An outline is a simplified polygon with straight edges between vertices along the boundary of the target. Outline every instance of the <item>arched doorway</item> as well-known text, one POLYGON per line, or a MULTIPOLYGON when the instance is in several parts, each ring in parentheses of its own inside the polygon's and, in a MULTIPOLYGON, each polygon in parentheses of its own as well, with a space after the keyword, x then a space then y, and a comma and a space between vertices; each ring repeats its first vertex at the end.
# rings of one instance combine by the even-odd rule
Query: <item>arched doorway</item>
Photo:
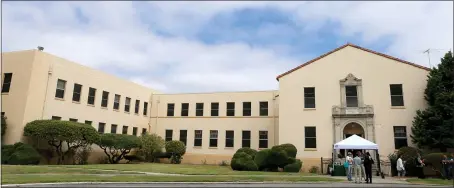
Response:
MULTIPOLYGON (((343 139, 345 139, 353 135, 355 135, 365 138, 365 132, 363 128, 360 124, 353 122, 346 125, 343 130, 343 139)), ((340 153, 344 156, 346 156, 347 153, 350 152, 355 156, 358 151, 365 152, 361 150, 341 150, 340 153)))

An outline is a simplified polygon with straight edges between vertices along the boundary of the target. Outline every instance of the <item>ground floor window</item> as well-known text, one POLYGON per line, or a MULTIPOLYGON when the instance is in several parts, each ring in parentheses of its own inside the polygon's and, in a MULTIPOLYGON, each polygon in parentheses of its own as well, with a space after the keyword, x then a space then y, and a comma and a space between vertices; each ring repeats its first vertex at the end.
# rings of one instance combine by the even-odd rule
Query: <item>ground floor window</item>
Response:
POLYGON ((315 148, 317 147, 316 140, 316 127, 305 127, 305 148, 315 148))
POLYGON ((242 147, 248 147, 250 148, 251 143, 250 139, 251 137, 251 131, 242 131, 242 147))
POLYGON ((407 135, 406 126, 395 126, 393 127, 394 131, 394 137, 395 149, 399 149, 403 147, 407 147, 408 146, 408 142, 407 135))
POLYGON ((268 131, 259 131, 259 148, 268 148, 268 131))
POLYGON ((217 147, 218 143, 218 131, 216 130, 210 130, 210 140, 209 147, 217 147))
POLYGON ((194 146, 197 147, 201 147, 202 145, 202 132, 203 134, 202 130, 195 130, 194 142, 194 146))

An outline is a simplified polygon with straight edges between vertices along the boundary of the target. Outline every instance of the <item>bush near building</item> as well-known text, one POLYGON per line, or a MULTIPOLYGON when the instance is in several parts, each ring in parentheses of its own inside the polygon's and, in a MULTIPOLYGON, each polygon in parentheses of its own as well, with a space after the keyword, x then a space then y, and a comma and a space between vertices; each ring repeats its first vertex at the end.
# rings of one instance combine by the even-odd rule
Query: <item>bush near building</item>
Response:
POLYGON ((19 142, 12 145, 6 145, 2 146, 1 151, 1 164, 20 165, 35 165, 39 164, 41 157, 39 153, 30 145, 19 142))
POLYGON ((7 127, 6 120, 6 118, 3 114, 1 117, 1 136, 3 137, 6 131, 7 127))
POLYGON ((140 139, 137 137, 133 135, 119 134, 114 134, 108 133, 106 134, 101 134, 99 140, 96 144, 102 149, 103 149, 108 159, 110 164, 116 164, 123 159, 128 154, 134 149, 140 148, 141 144, 140 139))
POLYGON ((182 157, 185 153, 186 152, 186 148, 185 144, 181 141, 176 140, 172 140, 165 143, 165 147, 166 153, 168 153, 170 156, 170 160, 172 164, 180 164, 182 159, 182 157))
POLYGON ((297 151, 296 147, 291 144, 283 144, 281 145, 275 146, 270 149, 264 149, 258 152, 252 149, 248 148, 242 148, 238 150, 234 155, 231 161, 231 167, 233 170, 246 171, 253 171, 257 170, 264 171, 277 171, 281 169, 286 172, 299 172, 302 166, 302 162, 295 159, 297 151))
POLYGON ((150 162, 157 162, 157 160, 163 152, 162 152, 165 146, 165 142, 164 139, 156 134, 150 134, 152 135, 147 134, 143 134, 143 135, 139 137, 141 142, 141 146, 136 155, 137 155, 144 159, 145 161, 150 162))

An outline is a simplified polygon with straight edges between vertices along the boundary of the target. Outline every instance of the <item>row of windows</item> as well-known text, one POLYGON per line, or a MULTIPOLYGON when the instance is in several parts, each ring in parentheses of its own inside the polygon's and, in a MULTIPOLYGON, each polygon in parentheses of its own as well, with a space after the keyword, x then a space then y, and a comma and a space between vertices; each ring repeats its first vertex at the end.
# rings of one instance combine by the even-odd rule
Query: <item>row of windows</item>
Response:
MULTIPOLYGON (((404 100, 403 93, 402 84, 390 84, 390 88, 391 106, 404 106, 404 100)), ((346 107, 358 107, 358 95, 357 86, 345 86, 345 91, 346 107)), ((304 108, 315 108, 316 104, 315 103, 315 87, 305 87, 304 90, 304 108)))
MULTIPOLYGON (((268 103, 267 101, 263 101, 259 102, 259 115, 262 116, 268 116, 269 112, 268 103)), ((252 114, 252 107, 251 102, 242 102, 242 116, 251 116, 252 114)), ((226 116, 236 116, 235 111, 235 102, 227 102, 226 105, 226 116)), ((210 104, 210 115, 213 116, 219 116, 219 103, 217 102, 213 102, 211 103, 210 104)), ((195 116, 203 116, 204 114, 204 103, 196 103, 195 106, 195 116)), ((189 103, 181 103, 181 110, 180 115, 183 116, 189 116, 189 103)), ((168 103, 167 106, 167 116, 174 116, 175 114, 175 104, 173 103, 168 103)))
MULTIPOLYGON (((259 148, 268 148, 268 131, 259 131, 259 148)), ((225 147, 234 147, 234 130, 226 130, 225 135, 225 147)), ((242 131, 242 140, 241 147, 251 147, 251 131, 244 130, 246 131, 242 131)), ((218 147, 218 130, 210 130, 209 135, 210 133, 209 142, 209 147, 218 147)), ((203 130, 194 130, 194 147, 202 147, 203 130)), ((180 136, 179 140, 183 142, 187 146, 187 130, 180 130, 180 136)), ((173 140, 173 130, 169 129, 165 131, 165 141, 169 141, 173 140)))
MULTIPOLYGON (((63 99, 65 94, 66 86, 66 81, 61 79, 58 79, 55 97, 63 99)), ((81 99, 82 85, 77 83, 74 83, 73 93, 72 97, 72 101, 76 102, 80 102, 81 99)), ((89 87, 87 99, 87 104, 91 105, 95 105, 95 101, 97 89, 95 88, 89 87)), ((111 94, 107 91, 102 91, 101 107, 106 108, 108 107, 109 94, 111 94)), ((120 105, 121 95, 115 93, 114 97, 113 110, 120 110, 120 105)), ((124 112, 130 112, 131 104, 131 98, 127 97, 125 97, 124 108, 124 112)), ((135 114, 139 114, 140 102, 140 100, 135 100, 134 111, 135 114)), ((148 102, 144 102, 143 105, 143 115, 147 115, 148 109, 148 102)))
MULTIPOLYGON (((105 126, 106 124, 102 122, 99 122, 98 125, 98 132, 101 133, 105 133, 105 126)), ((110 133, 117 134, 117 131, 118 125, 114 124, 112 124, 110 133)), ((128 134, 128 130, 129 126, 123 125, 122 128, 122 134, 128 134)), ((138 127, 133 127, 132 135, 138 136, 138 127)), ((61 120, 62 118, 58 116, 52 116, 52 120, 61 120)), ((69 118, 69 121, 78 122, 78 119, 73 118, 69 118)), ((83 123, 90 125, 94 122, 87 120, 83 123)), ((142 129, 142 134, 145 134, 147 131, 146 127, 142 129)))

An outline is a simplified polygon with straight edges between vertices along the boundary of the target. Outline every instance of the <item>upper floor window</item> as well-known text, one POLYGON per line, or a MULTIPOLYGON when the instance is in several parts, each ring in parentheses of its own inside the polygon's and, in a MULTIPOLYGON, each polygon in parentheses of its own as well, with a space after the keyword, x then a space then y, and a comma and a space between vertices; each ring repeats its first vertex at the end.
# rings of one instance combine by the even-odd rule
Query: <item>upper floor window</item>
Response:
POLYGON ((211 103, 211 116, 219 116, 219 103, 213 103, 215 102, 211 103))
POLYGON ((86 119, 85 124, 90 125, 92 125, 92 121, 89 121, 87 120, 86 119))
POLYGON ((304 90, 304 108, 315 108, 315 87, 305 87, 304 90))
POLYGON ((143 116, 144 114, 146 116, 147 115, 148 107, 148 102, 144 102, 143 116))
POLYGON ((121 95, 115 94, 114 100, 114 104, 113 109, 115 110, 119 110, 120 102, 121 95))
POLYGON ((251 116, 251 102, 243 102, 243 116, 251 116))
POLYGON ((57 116, 52 116, 51 119, 54 120, 61 120, 61 117, 57 116))
POLYGON ((55 97, 58 98, 59 98, 63 99, 64 97, 66 85, 66 81, 64 80, 58 79, 57 81, 57 85, 55 97))
POLYGON ((95 88, 91 88, 90 86, 89 91, 87 103, 91 105, 94 105, 95 104, 95 100, 96 90, 95 88))
POLYGON ((130 107, 131 99, 132 98, 126 97, 125 104, 125 109, 124 110, 125 112, 129 112, 130 111, 130 107))
POLYGON ((404 106, 404 102, 403 93, 402 84, 390 84, 390 88, 391 102, 391 106, 404 106))
POLYGON ((73 95, 72 100, 76 102, 80 102, 81 95, 82 85, 75 83, 74 86, 73 91, 73 95))
POLYGON ((134 113, 137 114, 139 113, 140 100, 136 100, 135 103, 135 109, 134 113))
POLYGON ((262 116, 268 116, 268 102, 266 101, 261 101, 263 102, 259 102, 259 108, 260 106, 259 115, 262 116))
POLYGON ((103 91, 102 96, 101 107, 103 107, 107 108, 108 104, 108 102, 109 92, 105 91, 103 91))
POLYGON ((196 116, 203 116, 204 112, 204 103, 196 103, 196 116))
POLYGON ((12 79, 12 73, 4 73, 3 83, 2 84, 2 88, 1 92, 4 93, 9 93, 10 88, 12 79))
POLYGON ((235 116, 235 103, 233 102, 227 102, 226 113, 227 116, 235 116))
POLYGON ((349 107, 358 107, 358 99, 357 86, 345 86, 346 96, 346 106, 349 107))
POLYGON ((188 116, 189 112, 189 103, 182 103, 181 106, 181 116, 188 116))
POLYGON ((78 119, 70 118, 69 117, 69 121, 76 122, 78 122, 78 119))
POLYGON ((175 108, 174 103, 168 103, 167 106, 167 116, 174 116, 174 106, 175 108))

